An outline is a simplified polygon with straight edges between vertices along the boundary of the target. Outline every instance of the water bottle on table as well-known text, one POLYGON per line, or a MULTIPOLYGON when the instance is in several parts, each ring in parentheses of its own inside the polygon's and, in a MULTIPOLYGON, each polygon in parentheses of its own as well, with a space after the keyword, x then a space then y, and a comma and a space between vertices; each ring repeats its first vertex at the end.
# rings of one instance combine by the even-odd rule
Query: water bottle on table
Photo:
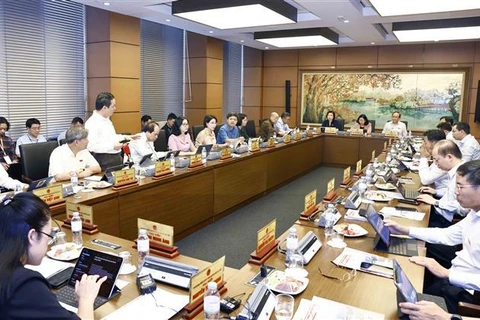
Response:
POLYGON ((204 319, 216 320, 220 318, 220 296, 217 287, 217 283, 213 282, 208 282, 207 289, 204 296, 204 319))
POLYGON ((291 258, 295 253, 298 248, 298 238, 297 233, 295 228, 290 228, 288 238, 287 236, 286 243, 286 248, 285 263, 288 268, 291 258))
POLYGON ((79 212, 73 212, 72 218, 71 221, 72 241, 76 246, 80 248, 83 246, 82 231, 82 221, 79 212))
POLYGON ((138 261, 138 269, 140 270, 143 264, 145 258, 149 253, 149 240, 146 229, 140 229, 139 231, 139 235, 137 239, 137 243, 138 261))

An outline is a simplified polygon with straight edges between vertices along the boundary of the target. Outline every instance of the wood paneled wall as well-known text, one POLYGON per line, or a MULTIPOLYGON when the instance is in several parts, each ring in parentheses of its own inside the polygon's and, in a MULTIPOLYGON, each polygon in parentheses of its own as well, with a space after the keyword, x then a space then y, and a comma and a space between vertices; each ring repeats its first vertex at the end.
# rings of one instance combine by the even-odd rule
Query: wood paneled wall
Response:
POLYGON ((291 107, 292 113, 291 126, 300 125, 300 100, 301 88, 299 87, 300 75, 303 70, 363 70, 367 71, 396 70, 413 70, 417 71, 437 69, 466 71, 466 81, 462 119, 470 124, 473 133, 476 137, 480 139, 480 124, 474 123, 474 119, 478 82, 480 78, 480 41, 474 42, 461 42, 437 44, 427 44, 384 46, 315 49, 289 50, 278 50, 262 51, 245 47, 244 78, 245 105, 244 109, 247 114, 265 118, 273 111, 281 112, 285 110, 285 80, 291 80, 291 107))

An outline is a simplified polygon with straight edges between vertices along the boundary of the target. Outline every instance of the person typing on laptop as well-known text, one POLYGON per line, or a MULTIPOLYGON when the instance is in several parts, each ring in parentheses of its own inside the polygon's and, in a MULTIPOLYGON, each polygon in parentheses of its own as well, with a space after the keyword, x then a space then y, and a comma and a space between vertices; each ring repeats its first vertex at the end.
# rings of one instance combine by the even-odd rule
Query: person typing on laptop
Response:
POLYGON ((420 150, 420 156, 421 154, 420 163, 418 169, 418 173, 422 184, 427 186, 433 184, 434 184, 436 191, 436 196, 442 196, 445 192, 447 188, 448 182, 448 172, 439 168, 434 161, 430 166, 427 161, 431 158, 433 148, 437 142, 445 139, 445 134, 440 130, 428 130, 423 133, 423 144, 420 150))
POLYGON ((134 167, 143 166, 148 166, 153 165, 152 160, 158 160, 157 154, 154 147, 154 143, 157 139, 160 132, 160 128, 157 122, 151 121, 144 125, 140 134, 140 138, 129 143, 131 155, 134 163, 134 167), (142 164, 141 162, 144 156, 151 154, 150 159, 146 159, 142 164))
POLYGON ((434 280, 430 286, 426 286, 424 292, 430 294, 444 297, 446 301, 449 312, 456 313, 458 301, 473 302, 474 298, 470 290, 480 290, 480 254, 478 248, 480 244, 480 235, 478 231, 480 227, 480 159, 462 164, 458 167, 456 175, 455 193, 460 206, 471 209, 465 218, 447 228, 420 228, 403 226, 393 221, 386 221, 385 224, 392 233, 405 235, 434 244, 455 245, 463 244, 463 248, 459 251, 451 262, 451 267, 447 268, 443 266, 434 259, 426 257, 411 257, 411 261, 427 268, 435 276, 434 280))
POLYGON ((47 280, 38 272, 25 268, 24 264, 39 265, 47 252, 49 244, 53 242, 54 238, 51 225, 51 213, 49 207, 38 197, 30 193, 20 193, 11 198, 4 198, 0 203, 0 254, 2 258, 0 262, 0 319, 94 319, 93 303, 103 282, 108 278, 91 275, 83 275, 80 281, 76 283, 76 293, 79 303, 78 314, 72 314, 60 305, 56 297, 51 291, 47 280))
POLYGON ((433 302, 427 301, 420 301, 416 303, 407 302, 403 302, 399 304, 400 309, 403 314, 409 315, 410 319, 429 320, 474 320, 480 318, 467 317, 463 317, 459 315, 449 313, 444 310, 433 302))

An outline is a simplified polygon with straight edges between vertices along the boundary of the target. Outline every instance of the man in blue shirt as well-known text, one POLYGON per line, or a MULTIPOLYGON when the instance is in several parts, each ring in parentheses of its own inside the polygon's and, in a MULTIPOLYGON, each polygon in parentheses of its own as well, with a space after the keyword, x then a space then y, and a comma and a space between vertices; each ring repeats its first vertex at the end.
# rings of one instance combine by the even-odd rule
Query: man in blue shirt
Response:
POLYGON ((227 119, 227 123, 222 126, 219 130, 217 138, 217 144, 231 143, 234 139, 239 139, 240 142, 244 142, 244 138, 240 136, 239 130, 238 129, 236 125, 237 123, 237 114, 232 112, 230 112, 229 114, 228 112, 226 119, 227 119))

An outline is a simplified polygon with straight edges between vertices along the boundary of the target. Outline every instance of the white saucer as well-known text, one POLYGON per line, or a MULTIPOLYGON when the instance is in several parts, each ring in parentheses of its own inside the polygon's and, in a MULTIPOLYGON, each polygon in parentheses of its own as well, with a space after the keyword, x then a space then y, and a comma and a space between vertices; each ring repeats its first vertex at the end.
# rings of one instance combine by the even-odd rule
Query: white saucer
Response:
POLYGON ((346 242, 342 241, 344 242, 334 241, 331 240, 327 242, 328 245, 334 248, 342 248, 342 249, 346 247, 347 246, 346 242))
POLYGON ((136 270, 136 266, 132 264, 126 266, 122 266, 119 272, 120 275, 124 275, 129 274, 135 271, 136 270))
POLYGON ((83 189, 80 191, 86 193, 96 191, 93 189, 83 189))

